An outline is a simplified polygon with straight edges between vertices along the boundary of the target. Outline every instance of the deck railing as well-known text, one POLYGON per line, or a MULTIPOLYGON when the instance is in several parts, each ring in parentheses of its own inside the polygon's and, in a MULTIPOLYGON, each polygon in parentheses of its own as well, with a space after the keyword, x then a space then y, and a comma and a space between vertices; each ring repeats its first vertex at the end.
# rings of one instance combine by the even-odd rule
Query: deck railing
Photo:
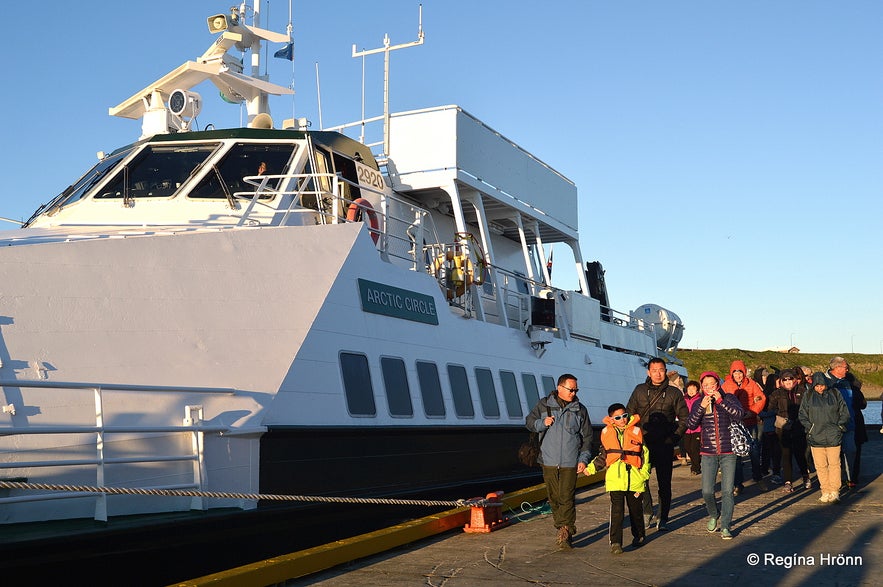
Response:
MULTIPOLYGON (((49 426, 32 426, 0 425, 0 436, 51 435, 94 435, 94 457, 60 458, 27 461, 15 460, 15 453, 7 453, 6 460, 0 463, 0 475, 4 471, 32 468, 64 468, 86 466, 95 466, 95 486, 105 487, 106 469, 111 465, 191 462, 192 482, 182 484, 154 485, 148 489, 202 489, 207 481, 204 454, 204 433, 223 433, 229 429, 225 426, 208 426, 203 423, 203 405, 186 405, 181 425, 157 426, 105 426, 104 395, 109 392, 132 392, 152 395, 162 393, 213 394, 233 394, 235 390, 224 388, 175 387, 17 380, 0 380, 2 389, 58 389, 72 391, 91 391, 94 397, 95 409, 95 422, 49 426), (106 443, 111 435, 137 435, 143 438, 160 435, 165 437, 171 434, 182 434, 189 437, 189 449, 183 452, 170 454, 144 454, 139 456, 111 457, 105 454, 106 443)), ((107 521, 107 497, 105 493, 67 492, 34 493, 0 498, 0 505, 39 501, 92 497, 96 499, 94 520, 107 521)), ((14 420, 18 408, 13 402, 3 406, 3 412, 14 420)), ((192 497, 190 509, 204 509, 201 497, 192 497)), ((5 401, 9 402, 9 394, 7 390, 5 401)))

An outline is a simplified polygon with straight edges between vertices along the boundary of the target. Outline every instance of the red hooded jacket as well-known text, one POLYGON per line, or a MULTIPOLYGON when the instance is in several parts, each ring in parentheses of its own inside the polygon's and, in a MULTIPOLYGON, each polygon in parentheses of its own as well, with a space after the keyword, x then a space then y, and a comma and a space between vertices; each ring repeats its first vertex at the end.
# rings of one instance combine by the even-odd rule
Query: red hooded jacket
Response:
POLYGON ((721 387, 724 392, 736 395, 742 405, 745 413, 743 421, 746 426, 757 426, 757 416, 766 406, 766 397, 760 385, 749 377, 744 362, 740 360, 734 360, 730 367, 729 373, 721 387), (741 371, 744 376, 740 387, 733 378, 734 371, 741 371))

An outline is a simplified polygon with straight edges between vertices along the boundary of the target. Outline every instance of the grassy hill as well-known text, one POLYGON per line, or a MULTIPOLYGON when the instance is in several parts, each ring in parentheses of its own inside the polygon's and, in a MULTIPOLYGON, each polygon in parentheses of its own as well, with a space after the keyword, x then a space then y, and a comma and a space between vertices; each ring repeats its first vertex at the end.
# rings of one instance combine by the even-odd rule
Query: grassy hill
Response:
MULTIPOLYGON (((825 354, 791 353, 775 351, 753 351, 738 349, 705 350, 679 349, 676 355, 684 364, 691 379, 697 378, 703 371, 710 370, 716 371, 723 377, 728 373, 731 362, 738 359, 743 361, 748 369, 750 377, 759 368, 783 369, 798 366, 808 366, 814 371, 826 371, 832 355, 825 354)), ((851 371, 863 384, 863 391, 868 400, 878 399, 883 391, 883 355, 873 355, 846 353, 841 355, 849 362, 851 371)))

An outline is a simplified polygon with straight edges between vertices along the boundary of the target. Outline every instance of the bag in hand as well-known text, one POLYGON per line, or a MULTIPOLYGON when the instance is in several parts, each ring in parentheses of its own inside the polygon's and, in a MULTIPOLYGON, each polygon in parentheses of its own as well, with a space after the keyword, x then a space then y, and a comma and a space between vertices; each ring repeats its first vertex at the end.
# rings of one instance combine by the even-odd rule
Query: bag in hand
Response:
POLYGON ((729 428, 731 439, 731 443, 734 454, 740 457, 748 456, 755 448, 755 440, 742 422, 731 422, 729 428))
POLYGON ((521 463, 529 467, 536 467, 538 464, 538 459, 540 452, 540 445, 539 434, 535 432, 531 432, 528 441, 522 444, 518 451, 518 458, 521 463))

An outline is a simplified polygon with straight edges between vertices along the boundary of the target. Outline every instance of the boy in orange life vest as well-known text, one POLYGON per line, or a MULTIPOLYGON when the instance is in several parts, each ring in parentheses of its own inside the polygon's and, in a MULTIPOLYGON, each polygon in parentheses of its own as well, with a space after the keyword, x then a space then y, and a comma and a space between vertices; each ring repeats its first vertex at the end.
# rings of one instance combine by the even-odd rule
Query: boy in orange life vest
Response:
POLYGON ((624 509, 624 501, 628 506, 632 537, 632 548, 639 548, 643 543, 645 536, 642 493, 650 476, 651 467, 648 448, 644 445, 642 429, 638 424, 640 418, 637 414, 629 416, 624 405, 616 402, 608 408, 608 417, 604 418, 605 427, 601 433, 601 449, 598 455, 588 466, 585 471, 586 475, 592 475, 606 467, 605 486, 611 500, 609 534, 612 554, 623 554, 622 545, 624 509))

